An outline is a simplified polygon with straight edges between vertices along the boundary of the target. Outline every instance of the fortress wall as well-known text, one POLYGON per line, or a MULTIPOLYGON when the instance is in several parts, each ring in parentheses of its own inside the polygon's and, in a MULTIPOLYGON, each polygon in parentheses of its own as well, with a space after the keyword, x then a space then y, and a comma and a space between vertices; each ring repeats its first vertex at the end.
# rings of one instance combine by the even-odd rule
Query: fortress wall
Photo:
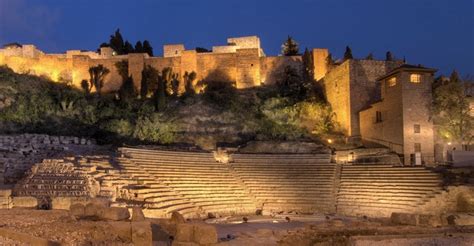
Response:
POLYGON ((80 88, 81 82, 83 80, 89 80, 89 71, 88 73, 90 58, 87 56, 77 55, 72 57, 72 61, 73 75, 72 73, 73 81, 73 85, 80 88))
POLYGON ((121 87, 122 83, 122 79, 117 70, 115 64, 115 63, 125 59, 121 58, 117 58, 113 57, 115 58, 101 59, 89 59, 89 62, 85 72, 86 76, 86 80, 90 80, 90 76, 88 70, 88 69, 93 66, 103 65, 105 67, 110 70, 109 74, 105 77, 104 84, 104 88, 103 86, 102 91, 106 93, 116 91, 121 87))
POLYGON ((235 82, 237 69, 236 68, 236 53, 217 53, 219 54, 211 53, 197 53, 197 80, 218 80, 235 82))
POLYGON ((215 53, 235 53, 239 47, 235 45, 229 45, 225 46, 213 46, 212 48, 212 52, 215 53))
MULTIPOLYGON (((196 72, 197 74, 197 52, 194 50, 189 50, 187 51, 183 51, 181 58, 180 71, 180 82, 181 80, 179 91, 180 89, 180 93, 184 92, 185 90, 184 77, 183 77, 186 72, 190 73, 192 72, 196 72)), ((193 86, 195 86, 198 80, 194 80, 196 81, 193 81, 193 86)))
POLYGON ((328 101, 331 105, 332 109, 335 114, 335 121, 340 125, 341 129, 346 135, 350 136, 351 134, 350 128, 351 122, 349 110, 350 108, 350 91, 349 87, 350 81, 349 70, 350 72, 350 66, 348 61, 345 62, 329 71, 323 79, 325 88, 325 93, 328 101))
POLYGON ((284 72, 285 67, 290 66, 294 68, 299 71, 302 71, 302 60, 301 56, 279 56, 275 57, 260 57, 260 78, 262 83, 267 84, 273 84, 277 82, 277 80, 284 72))
POLYGON ((42 55, 36 58, 16 56, 8 56, 0 55, 3 58, 0 58, 0 65, 7 65, 14 71, 18 73, 27 73, 36 75, 41 76, 45 76, 55 81, 59 81, 61 78, 67 80, 72 80, 71 72, 71 68, 68 63, 67 59, 63 58, 53 55, 42 55))
POLYGON ((260 61, 259 50, 253 48, 251 49, 241 49, 237 50, 237 54, 236 69, 237 67, 236 76, 236 87, 240 89, 241 88, 247 88, 261 85, 260 72, 260 61))
POLYGON ((148 55, 141 53, 134 53, 132 54, 128 54, 128 69, 129 77, 130 75, 133 79, 135 87, 139 91, 141 87, 142 72, 145 66, 145 58, 148 58, 148 55))
POLYGON ((397 67, 401 65, 401 62, 397 62, 395 61, 391 62, 375 60, 349 60, 350 72, 350 81, 351 85, 350 96, 350 108, 351 116, 350 127, 351 131, 349 136, 360 137, 359 116, 359 112, 363 109, 367 108, 368 106, 376 101, 380 100, 380 84, 377 79, 397 67))

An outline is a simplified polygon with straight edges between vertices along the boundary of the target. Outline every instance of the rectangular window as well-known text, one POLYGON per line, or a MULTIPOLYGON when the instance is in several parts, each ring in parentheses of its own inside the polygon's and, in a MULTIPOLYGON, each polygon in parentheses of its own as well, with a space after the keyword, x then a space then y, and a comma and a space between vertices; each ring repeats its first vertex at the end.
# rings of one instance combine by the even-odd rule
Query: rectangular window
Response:
POLYGON ((421 151, 421 144, 419 143, 414 143, 414 149, 415 153, 420 153, 421 151))
POLYGON ((376 111, 376 121, 375 122, 377 123, 382 122, 382 113, 380 111, 376 111))
POLYGON ((421 131, 421 126, 419 124, 415 124, 414 127, 414 133, 420 133, 421 131))
POLYGON ((388 86, 391 87, 395 86, 397 82, 397 78, 396 77, 392 77, 388 79, 388 86))
POLYGON ((415 83, 421 83, 421 74, 411 74, 410 77, 410 82, 415 83))

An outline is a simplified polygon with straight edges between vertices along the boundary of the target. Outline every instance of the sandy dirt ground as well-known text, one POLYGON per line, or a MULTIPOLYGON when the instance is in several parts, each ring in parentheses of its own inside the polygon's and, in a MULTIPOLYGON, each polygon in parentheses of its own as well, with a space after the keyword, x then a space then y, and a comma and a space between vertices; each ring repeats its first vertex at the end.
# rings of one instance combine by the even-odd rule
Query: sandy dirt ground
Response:
MULTIPOLYGON (((255 216, 247 216, 247 223, 240 217, 228 218, 205 221, 216 226, 220 241, 217 245, 222 246, 247 245, 286 245, 290 246, 321 245, 349 245, 351 237, 360 236, 383 236, 415 235, 425 237, 435 236, 440 237, 447 242, 452 242, 462 246, 459 242, 463 242, 462 235, 474 235, 474 226, 454 227, 423 227, 391 225, 388 220, 327 216, 323 215, 303 216, 296 216, 290 215, 277 217, 255 216), (461 241, 457 235, 461 235, 461 241), (453 240, 456 236, 458 241, 453 240)), ((77 220, 70 216, 67 211, 55 210, 42 210, 12 209, 10 210, 0 210, 0 229, 6 229, 58 242, 64 245, 131 245, 117 235, 107 221, 77 220)), ((153 230, 153 240, 168 243, 161 240, 167 240, 169 236, 161 229, 153 230)), ((0 237, 0 245, 22 245, 9 238, 0 237)), ((159 227, 166 220, 151 220, 155 227, 159 227)), ((466 241, 468 245, 472 245, 466 241)))

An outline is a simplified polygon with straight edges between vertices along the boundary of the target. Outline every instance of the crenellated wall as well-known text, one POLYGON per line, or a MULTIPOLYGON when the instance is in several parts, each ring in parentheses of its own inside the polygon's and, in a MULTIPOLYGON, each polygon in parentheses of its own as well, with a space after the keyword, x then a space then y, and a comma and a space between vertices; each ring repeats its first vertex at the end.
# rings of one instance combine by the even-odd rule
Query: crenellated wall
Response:
MULTIPOLYGON (((32 45, 24 45, 20 47, 0 49, 0 65, 7 65, 16 72, 46 76, 55 81, 68 81, 80 89, 81 80, 89 80, 90 76, 88 71, 91 66, 103 65, 111 71, 105 78, 103 92, 111 92, 116 91, 121 87, 122 79, 114 64, 123 60, 128 61, 129 75, 133 77, 136 88, 140 90, 142 71, 145 66, 151 66, 160 71, 167 67, 173 68, 173 72, 178 73, 179 80, 183 82, 183 75, 187 72, 196 72, 197 78, 194 83, 201 80, 220 80, 232 83, 238 88, 244 88, 259 86, 263 83, 272 84, 283 71, 286 66, 291 66, 301 71, 302 62, 300 56, 286 57, 282 56, 274 57, 265 57, 260 45, 260 40, 255 36, 250 37, 228 39, 229 45, 224 47, 233 47, 225 52, 220 51, 214 52, 198 53, 194 50, 186 50, 182 44, 164 45, 164 57, 150 57, 146 54, 133 53, 126 55, 114 55, 110 48, 102 47, 100 53, 88 51, 70 50, 63 54, 46 54, 32 45)), ((180 83, 180 91, 184 90, 184 84, 180 83)))

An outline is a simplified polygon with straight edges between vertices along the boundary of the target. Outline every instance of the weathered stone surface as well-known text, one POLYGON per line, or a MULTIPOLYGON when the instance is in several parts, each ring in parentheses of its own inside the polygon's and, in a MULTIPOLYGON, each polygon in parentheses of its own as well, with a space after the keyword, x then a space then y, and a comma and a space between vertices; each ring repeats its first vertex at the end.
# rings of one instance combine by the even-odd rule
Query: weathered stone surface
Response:
POLYGON ((417 225, 418 219, 416 214, 402 213, 392 213, 391 217, 391 221, 393 224, 404 225, 417 225))
POLYGON ((196 223, 198 224, 194 224, 193 241, 201 245, 217 243, 218 237, 216 228, 212 225, 210 225, 202 223, 196 223))
POLYGON ((441 216, 425 214, 421 214, 419 215, 418 216, 418 224, 422 226, 428 226, 435 227, 442 226, 443 224, 442 218, 441 216))
POLYGON ((85 206, 83 204, 77 203, 76 204, 72 204, 69 209, 70 214, 76 217, 81 217, 85 216, 85 206))
POLYGON ((449 215, 447 218, 449 225, 465 226, 469 226, 474 225, 474 212, 473 214, 467 213, 459 213, 457 214, 449 215))
POLYGON ((133 222, 131 223, 132 227, 132 241, 134 245, 152 245, 152 240, 153 242, 152 235, 152 230, 150 222, 133 222))
POLYGON ((132 210, 132 221, 141 221, 145 220, 145 216, 141 208, 139 207, 133 207, 132 210))
POLYGON ((105 208, 102 213, 100 217, 103 219, 117 221, 125 220, 129 218, 130 216, 130 214, 127 208, 117 207, 112 207, 108 208, 105 208))
POLYGON ((98 203, 89 203, 85 205, 85 216, 94 217, 102 217, 102 216, 104 212, 107 208, 102 204, 98 203))
POLYGON ((175 240, 177 241, 184 242, 192 242, 193 240, 194 228, 193 224, 185 223, 181 223, 177 224, 175 240))
POLYGON ((53 197, 51 202, 52 208, 53 209, 62 209, 66 210, 70 208, 71 204, 71 198, 69 197, 53 197))
POLYGON ((13 207, 16 208, 35 208, 38 206, 38 202, 37 198, 33 197, 13 197, 12 199, 13 207))
POLYGON ((174 211, 176 212, 173 212, 171 218, 171 222, 175 224, 185 223, 186 221, 182 215, 178 212, 174 211))
POLYGON ((11 196, 12 191, 10 190, 12 189, 0 189, 0 197, 7 197, 11 196))

